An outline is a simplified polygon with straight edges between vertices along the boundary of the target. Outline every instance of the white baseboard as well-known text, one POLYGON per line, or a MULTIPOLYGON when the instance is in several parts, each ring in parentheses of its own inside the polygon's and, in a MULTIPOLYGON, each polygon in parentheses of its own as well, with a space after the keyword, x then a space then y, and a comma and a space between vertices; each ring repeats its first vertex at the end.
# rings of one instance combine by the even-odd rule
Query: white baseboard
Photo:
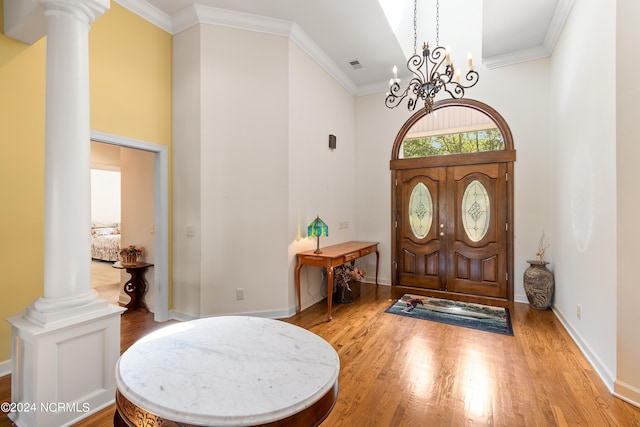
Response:
POLYGON ((199 317, 173 310, 172 309, 169 313, 170 318, 179 321, 188 321, 195 320, 199 318, 219 316, 249 316, 266 318, 277 319, 288 318, 296 314, 296 307, 294 306, 287 309, 260 311, 256 311, 240 312, 220 314, 206 315, 199 317))
POLYGON ((179 312, 174 310, 170 310, 169 313, 169 319, 181 321, 187 321, 196 320, 198 317, 192 315, 179 312))
POLYGON ((1 362, 0 363, 0 377, 8 375, 12 373, 12 363, 11 359, 1 362))
POLYGON ((518 294, 514 295, 514 302, 520 303, 529 304, 529 302, 526 296, 527 295, 516 295, 518 294))
POLYGON ((612 394, 614 394, 614 385, 616 378, 607 368, 590 348, 580 335, 571 325, 559 310, 552 306, 552 310, 570 336, 601 379, 612 394))
POLYGON ((614 396, 615 396, 628 403, 640 408, 640 389, 631 385, 618 380, 616 380, 614 387, 614 396))

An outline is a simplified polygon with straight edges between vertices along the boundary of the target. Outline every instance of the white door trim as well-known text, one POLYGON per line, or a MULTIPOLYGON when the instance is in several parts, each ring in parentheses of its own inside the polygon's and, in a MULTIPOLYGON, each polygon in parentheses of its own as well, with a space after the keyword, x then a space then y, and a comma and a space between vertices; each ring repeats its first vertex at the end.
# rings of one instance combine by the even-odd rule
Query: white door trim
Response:
POLYGON ((155 242, 154 249, 155 254, 154 261, 154 282, 155 286, 154 293, 155 297, 154 306, 155 310, 154 320, 161 322, 169 319, 169 294, 168 290, 169 284, 169 253, 168 240, 169 232, 168 155, 169 151, 167 146, 157 144, 103 132, 91 130, 91 140, 98 142, 147 151, 154 153, 154 222, 155 226, 154 237, 155 242))

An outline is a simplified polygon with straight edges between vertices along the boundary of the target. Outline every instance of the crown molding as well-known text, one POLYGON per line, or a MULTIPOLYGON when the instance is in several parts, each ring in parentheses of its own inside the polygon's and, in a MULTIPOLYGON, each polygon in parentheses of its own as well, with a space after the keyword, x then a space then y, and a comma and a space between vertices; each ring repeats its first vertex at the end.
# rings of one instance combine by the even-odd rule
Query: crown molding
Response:
POLYGON ((172 16, 174 34, 178 33, 198 24, 215 25, 287 37, 293 41, 348 91, 354 96, 358 91, 357 86, 299 26, 293 22, 279 19, 221 9, 195 4, 184 9, 172 16))
POLYGON ((545 37, 543 44, 544 47, 550 55, 552 54, 556 44, 561 34, 567 19, 576 0, 560 0, 558 3, 550 24, 545 37))
POLYGON ((487 68, 492 69, 547 57, 551 56, 559 39, 567 19, 576 0, 560 0, 557 5, 553 16, 548 28, 542 45, 505 54, 483 58, 482 62, 487 68))
POLYGON ((488 57, 482 59, 482 63, 489 69, 493 69, 516 64, 528 61, 544 58, 550 56, 550 53, 542 46, 535 47, 511 52, 505 54, 488 57))
POLYGON ((195 4, 177 13, 172 17, 173 21, 174 34, 175 34, 197 24, 201 24, 216 25, 270 34, 282 36, 290 36, 293 23, 285 20, 238 12, 195 4))
POLYGON ((130 11, 153 24, 171 34, 174 34, 173 30, 171 17, 154 6, 143 0, 114 0, 114 1, 130 11))
POLYGON ((353 95, 357 95, 358 88, 355 84, 328 56, 298 25, 293 22, 290 38, 340 84, 349 92, 353 95))

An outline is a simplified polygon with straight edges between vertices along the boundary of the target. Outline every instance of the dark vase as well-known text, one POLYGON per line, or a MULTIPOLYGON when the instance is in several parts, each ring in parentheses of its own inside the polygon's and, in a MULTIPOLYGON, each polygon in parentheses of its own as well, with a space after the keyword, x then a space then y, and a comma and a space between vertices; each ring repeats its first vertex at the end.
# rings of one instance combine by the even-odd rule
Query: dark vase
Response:
POLYGON ((546 268, 547 262, 535 260, 526 261, 531 265, 524 271, 524 289, 531 307, 538 310, 545 310, 550 307, 554 290, 554 277, 552 272, 546 268))
POLYGON ((355 301, 360 295, 360 281, 354 280, 350 280, 349 285, 350 290, 345 286, 337 286, 336 292, 334 294, 334 301, 338 303, 351 303, 355 301))

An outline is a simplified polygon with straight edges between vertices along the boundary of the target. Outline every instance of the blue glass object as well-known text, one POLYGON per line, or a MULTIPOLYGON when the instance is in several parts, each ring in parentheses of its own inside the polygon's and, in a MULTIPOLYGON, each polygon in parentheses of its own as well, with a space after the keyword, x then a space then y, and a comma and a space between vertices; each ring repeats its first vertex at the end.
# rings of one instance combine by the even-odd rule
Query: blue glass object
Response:
POLYGON ((309 237, 317 237, 317 249, 313 252, 319 254, 323 252, 319 249, 319 236, 328 236, 328 227, 326 223, 324 223, 317 215, 316 219, 311 222, 308 227, 308 233, 307 233, 309 237))
POLYGON ((327 224, 322 221, 318 216, 308 227, 308 236, 313 237, 328 236, 328 228, 327 224))

